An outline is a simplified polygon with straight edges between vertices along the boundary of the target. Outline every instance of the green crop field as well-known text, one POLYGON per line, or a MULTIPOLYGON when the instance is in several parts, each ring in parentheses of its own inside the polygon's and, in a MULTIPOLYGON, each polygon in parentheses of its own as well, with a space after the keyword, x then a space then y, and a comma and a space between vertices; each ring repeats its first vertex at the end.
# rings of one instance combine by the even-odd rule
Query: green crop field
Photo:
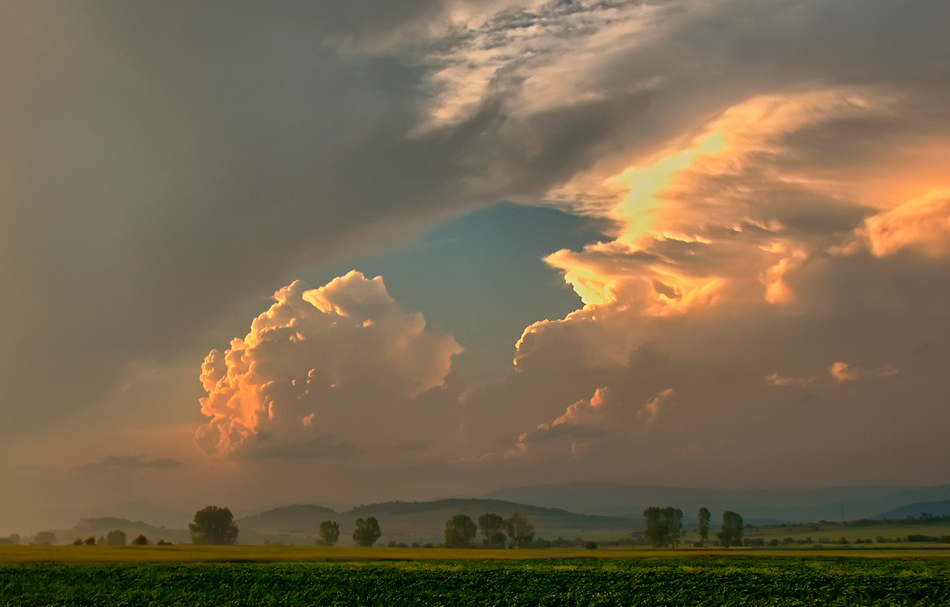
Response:
MULTIPOLYGON (((746 551, 724 555, 686 553, 614 558, 620 553, 604 552, 597 558, 556 558, 555 552, 523 554, 521 559, 417 560, 325 560, 270 562, 114 562, 110 563, 22 562, 0 565, 0 605, 47 606, 99 605, 286 606, 412 605, 445 606, 484 605, 557 606, 648 606, 701 605, 705 606, 950 605, 950 558, 892 557, 896 551, 868 556, 765 556, 746 551)), ((271 558, 333 558, 329 555, 273 549, 271 558)), ((230 553, 212 549, 203 554, 236 560, 242 557, 239 546, 230 553)), ((167 550, 164 554, 187 558, 203 553, 167 550)), ((385 558, 386 551, 369 549, 363 557, 385 558)), ((268 556, 257 549, 242 554, 249 558, 268 556)), ((125 550, 132 558, 157 552, 125 550)), ((449 551, 414 551, 438 557, 449 551)), ((490 551, 452 551, 472 555, 490 551)), ((361 557, 348 550, 340 556, 361 557)))

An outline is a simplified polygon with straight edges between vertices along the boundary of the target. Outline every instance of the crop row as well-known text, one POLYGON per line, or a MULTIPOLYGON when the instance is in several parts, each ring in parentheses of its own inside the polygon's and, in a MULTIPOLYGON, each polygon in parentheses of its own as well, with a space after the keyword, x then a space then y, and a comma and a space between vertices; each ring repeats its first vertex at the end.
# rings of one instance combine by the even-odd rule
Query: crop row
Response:
POLYGON ((80 565, 31 564, 0 567, 0 605, 192 605, 196 606, 401 605, 449 606, 482 605, 544 606, 623 606, 699 605, 703 606, 942 605, 950 603, 950 565, 943 560, 780 558, 743 558, 721 559, 708 557, 675 559, 589 560, 442 562, 402 562, 80 565))

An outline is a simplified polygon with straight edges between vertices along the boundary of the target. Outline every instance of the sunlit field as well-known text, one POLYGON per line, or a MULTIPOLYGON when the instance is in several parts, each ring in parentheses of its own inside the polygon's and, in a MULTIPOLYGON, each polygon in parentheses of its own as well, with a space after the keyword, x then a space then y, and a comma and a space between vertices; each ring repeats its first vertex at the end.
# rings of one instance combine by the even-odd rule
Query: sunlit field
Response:
POLYGON ((190 605, 195 606, 248 605, 386 605, 454 606, 458 605, 615 606, 705 605, 709 606, 938 605, 950 603, 950 560, 943 558, 868 558, 864 556, 767 556, 739 550, 724 556, 691 552, 665 553, 659 557, 641 552, 603 552, 595 558, 560 558, 553 552, 419 550, 419 555, 393 550, 258 548, 208 549, 176 548, 135 550, 105 549, 100 556, 129 562, 98 563, 65 561, 91 560, 93 551, 61 549, 4 551, 5 558, 17 551, 21 558, 35 561, 0 566, 0 605, 190 605), (244 557, 258 562, 217 563, 183 562, 210 559, 239 561, 244 557), (146 558, 180 562, 135 563, 146 558), (411 557, 430 560, 379 560, 411 557), (61 562, 37 562, 55 556, 61 562), (267 559, 291 561, 267 563, 267 559))

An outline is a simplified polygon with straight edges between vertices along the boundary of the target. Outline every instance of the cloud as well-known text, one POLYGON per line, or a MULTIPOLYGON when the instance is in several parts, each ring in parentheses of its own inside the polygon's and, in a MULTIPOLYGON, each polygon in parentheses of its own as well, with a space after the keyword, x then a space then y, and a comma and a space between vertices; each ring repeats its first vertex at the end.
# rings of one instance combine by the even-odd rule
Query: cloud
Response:
POLYGON ((84 464, 73 467, 73 470, 88 472, 120 471, 127 472, 150 469, 174 469, 182 467, 183 463, 177 460, 170 458, 147 459, 143 456, 109 456, 98 462, 84 464))
POLYGON ((785 377, 776 372, 769 374, 766 378, 767 385, 783 387, 792 386, 804 387, 812 384, 819 380, 818 376, 798 377, 785 377))
POLYGON ((839 383, 854 381, 867 377, 890 377, 898 373, 898 369, 893 365, 887 365, 871 370, 866 370, 858 367, 854 367, 844 362, 836 362, 829 367, 829 371, 833 378, 839 383))
POLYGON ((945 256, 950 250, 950 195, 945 192, 930 192, 925 195, 906 202, 892 209, 870 217, 865 222, 865 226, 857 230, 857 234, 866 242, 868 248, 874 255, 881 256, 892 254, 904 248, 912 248, 931 256, 945 256))
POLYGON ((430 389, 443 386, 451 367, 451 358, 463 351, 451 336, 440 336, 426 330, 423 314, 406 312, 388 293, 381 277, 368 279, 355 270, 316 289, 308 289, 300 280, 274 293, 275 303, 252 322, 251 331, 242 339, 234 339, 226 351, 211 350, 202 367, 201 379, 208 396, 201 399, 201 412, 212 419, 196 433, 196 441, 205 453, 227 454, 241 448, 260 451, 260 456, 298 456, 354 453, 352 446, 331 444, 324 433, 344 431, 359 436, 359 428, 345 428, 347 422, 358 425, 362 417, 399 415, 390 407, 412 401, 430 389))
POLYGON ((609 404, 611 391, 606 386, 595 390, 591 399, 582 399, 567 407, 566 411, 550 423, 542 423, 534 430, 520 434, 515 446, 504 455, 506 459, 524 454, 528 449, 528 444, 554 441, 564 438, 572 440, 572 452, 577 452, 578 448, 573 446, 581 442, 606 436, 608 432, 608 410, 612 408, 609 404))
POLYGON ((669 406, 674 396, 673 389, 668 389, 659 393, 648 401, 637 413, 637 417, 644 419, 645 423, 649 428, 656 420, 661 410, 669 406))

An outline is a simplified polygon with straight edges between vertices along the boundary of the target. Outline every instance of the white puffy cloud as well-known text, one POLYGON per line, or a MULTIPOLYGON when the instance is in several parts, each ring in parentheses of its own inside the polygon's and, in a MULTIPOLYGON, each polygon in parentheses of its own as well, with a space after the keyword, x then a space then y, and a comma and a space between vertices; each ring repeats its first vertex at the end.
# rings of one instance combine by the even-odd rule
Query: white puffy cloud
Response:
POLYGON ((452 357, 463 350, 451 336, 427 332, 422 314, 406 312, 388 293, 381 277, 368 279, 355 270, 315 290, 298 280, 274 293, 275 303, 252 322, 251 330, 243 339, 235 338, 226 351, 211 350, 202 366, 201 381, 208 395, 201 399, 201 412, 212 419, 196 433, 196 441, 204 452, 226 454, 242 448, 267 456, 345 455, 356 451, 352 444, 334 441, 340 434, 358 441, 363 433, 379 431, 372 419, 403 416, 398 407, 443 384, 450 371, 452 357))

